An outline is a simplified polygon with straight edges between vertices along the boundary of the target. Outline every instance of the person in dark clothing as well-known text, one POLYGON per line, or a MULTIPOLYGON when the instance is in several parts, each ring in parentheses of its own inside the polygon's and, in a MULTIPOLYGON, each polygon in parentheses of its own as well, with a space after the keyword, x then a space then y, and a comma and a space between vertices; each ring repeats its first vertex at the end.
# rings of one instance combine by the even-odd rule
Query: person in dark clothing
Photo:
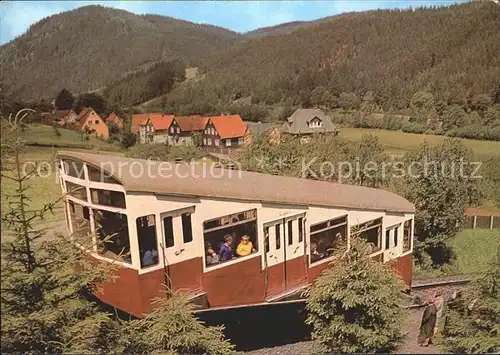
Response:
POLYGON ((224 238, 224 242, 221 246, 219 254, 219 259, 222 263, 224 261, 231 260, 233 257, 233 253, 231 247, 232 239, 233 239, 231 235, 226 235, 224 238))
POLYGON ((437 311, 436 307, 434 304, 434 300, 432 296, 428 299, 428 303, 423 313, 420 328, 420 332, 418 340, 421 346, 428 346, 434 334, 434 328, 436 323, 437 311))

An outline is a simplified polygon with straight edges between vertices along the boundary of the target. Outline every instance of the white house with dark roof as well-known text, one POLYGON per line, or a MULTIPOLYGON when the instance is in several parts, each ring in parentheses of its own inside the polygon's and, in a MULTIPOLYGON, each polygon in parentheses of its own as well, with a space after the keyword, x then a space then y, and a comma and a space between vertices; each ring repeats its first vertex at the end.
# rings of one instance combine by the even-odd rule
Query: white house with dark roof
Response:
POLYGON ((307 136, 318 133, 338 135, 339 130, 337 129, 336 125, 332 123, 331 119, 321 110, 316 108, 314 109, 297 109, 286 121, 281 128, 281 132, 294 135, 307 136))

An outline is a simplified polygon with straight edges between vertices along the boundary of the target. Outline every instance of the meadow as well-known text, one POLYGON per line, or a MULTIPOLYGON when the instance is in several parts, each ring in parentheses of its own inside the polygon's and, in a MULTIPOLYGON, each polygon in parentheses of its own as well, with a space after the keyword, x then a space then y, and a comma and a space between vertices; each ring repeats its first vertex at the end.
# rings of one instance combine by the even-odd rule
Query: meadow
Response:
MULTIPOLYGON (((380 142, 385 148, 388 153, 395 155, 402 155, 407 152, 417 150, 421 144, 425 141, 432 145, 437 145, 442 143, 448 138, 444 136, 407 133, 400 131, 395 131, 376 129, 359 128, 341 127, 339 135, 344 138, 352 140, 360 140, 363 135, 368 134, 378 137, 380 142)), ((478 156, 490 157, 495 156, 500 157, 500 142, 492 141, 476 140, 456 138, 460 140, 478 156)))
POLYGON ((34 124, 28 124, 22 133, 22 137, 28 145, 38 145, 45 146, 81 148, 88 149, 97 148, 103 150, 117 151, 119 148, 104 141, 91 136, 86 140, 84 135, 76 131, 63 128, 56 128, 60 133, 59 137, 56 136, 54 128, 50 125, 34 124))

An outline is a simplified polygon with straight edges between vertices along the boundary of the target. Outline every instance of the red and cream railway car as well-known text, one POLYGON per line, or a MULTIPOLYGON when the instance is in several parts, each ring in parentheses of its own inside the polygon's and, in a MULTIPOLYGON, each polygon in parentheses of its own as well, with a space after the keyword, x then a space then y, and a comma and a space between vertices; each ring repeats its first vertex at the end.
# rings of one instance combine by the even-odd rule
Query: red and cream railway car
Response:
POLYGON ((412 275, 412 239, 414 219, 414 205, 398 195, 378 189, 217 168, 211 165, 170 163, 75 152, 59 152, 62 190, 67 193, 65 203, 68 231, 77 243, 95 231, 89 252, 95 259, 116 262, 118 278, 104 285, 98 297, 104 302, 138 317, 151 311, 151 299, 162 294, 167 279, 172 289, 188 292, 209 307, 229 306, 278 301, 309 286, 332 259, 332 251, 341 243, 348 243, 354 234, 362 236, 372 245, 374 258, 384 262, 391 262, 395 271, 410 288, 412 275), (99 241, 110 236, 112 242, 99 241), (251 247, 242 240, 248 237, 251 247))

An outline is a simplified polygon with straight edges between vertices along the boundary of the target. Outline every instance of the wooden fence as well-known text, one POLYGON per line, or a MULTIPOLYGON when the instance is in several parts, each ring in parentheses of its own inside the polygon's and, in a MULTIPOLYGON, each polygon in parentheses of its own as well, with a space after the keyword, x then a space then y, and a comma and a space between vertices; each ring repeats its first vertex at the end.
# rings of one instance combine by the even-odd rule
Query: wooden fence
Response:
POLYGON ((486 229, 500 228, 500 211, 490 211, 482 209, 473 208, 469 208, 465 210, 466 221, 465 225, 467 229, 468 228, 475 229, 475 228, 486 229))

